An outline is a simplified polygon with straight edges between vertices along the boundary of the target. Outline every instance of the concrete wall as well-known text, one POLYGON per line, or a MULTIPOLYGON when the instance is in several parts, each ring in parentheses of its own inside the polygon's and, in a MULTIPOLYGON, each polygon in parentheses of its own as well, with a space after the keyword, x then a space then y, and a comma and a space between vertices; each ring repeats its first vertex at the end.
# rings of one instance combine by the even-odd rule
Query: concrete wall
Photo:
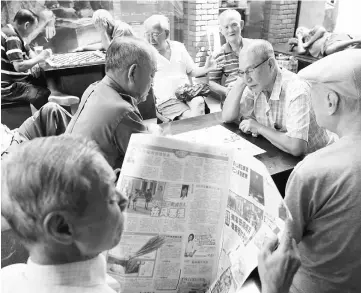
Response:
POLYGON ((325 0, 315 0, 311 1, 307 0, 308 1, 302 1, 300 5, 300 9, 299 22, 298 26, 304 26, 310 28, 316 25, 323 25, 324 20, 325 16, 325 0))

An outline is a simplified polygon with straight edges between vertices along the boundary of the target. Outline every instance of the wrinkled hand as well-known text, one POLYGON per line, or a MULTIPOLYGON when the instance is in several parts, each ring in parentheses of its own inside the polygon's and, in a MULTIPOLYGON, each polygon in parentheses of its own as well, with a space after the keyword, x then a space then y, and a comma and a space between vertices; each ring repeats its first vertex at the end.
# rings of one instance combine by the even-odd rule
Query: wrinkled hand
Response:
POLYGON ((290 227, 292 223, 289 219, 286 223, 285 229, 279 245, 277 249, 276 248, 278 242, 277 237, 268 241, 264 246, 258 257, 258 270, 262 285, 262 293, 288 293, 293 280, 293 278, 301 263, 299 251, 297 247, 296 242, 291 236, 290 227))
POLYGON ((252 135, 256 136, 259 134, 259 130, 262 125, 255 120, 251 118, 243 120, 240 124, 239 127, 239 128, 242 132, 247 133, 252 133, 252 135))
POLYGON ((47 38, 50 39, 54 37, 56 33, 56 30, 54 26, 47 26, 45 29, 45 33, 47 38))
POLYGON ((46 49, 44 50, 38 55, 41 60, 41 61, 45 61, 47 59, 51 57, 52 53, 53 52, 49 49, 46 49))

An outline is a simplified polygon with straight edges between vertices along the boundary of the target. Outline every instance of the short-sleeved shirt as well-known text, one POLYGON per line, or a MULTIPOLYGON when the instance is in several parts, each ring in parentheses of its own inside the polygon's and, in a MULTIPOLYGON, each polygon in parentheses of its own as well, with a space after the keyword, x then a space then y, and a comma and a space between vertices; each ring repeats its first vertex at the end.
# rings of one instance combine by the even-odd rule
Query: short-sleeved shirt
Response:
POLYGON ((128 95, 109 77, 105 76, 101 81, 94 83, 87 88, 82 97, 78 110, 70 122, 66 130, 66 133, 78 134, 93 140, 98 144, 108 162, 113 168, 121 168, 131 134, 143 132, 147 132, 147 128, 144 124, 140 113, 134 102, 134 98, 128 95))
MULTIPOLYGON (((234 52, 231 46, 228 42, 223 45, 219 51, 214 54, 214 57, 217 58, 222 55, 224 55, 225 62, 223 67, 216 70, 212 70, 209 74, 208 72, 209 80, 225 86, 226 87, 232 82, 236 80, 238 76, 239 64, 239 52, 234 52), (225 77, 223 85, 222 83, 222 78, 225 77)), ((250 39, 242 38, 242 43, 241 50, 249 45, 251 41, 250 39)))
POLYGON ((171 55, 170 60, 158 53, 157 56, 157 71, 155 74, 153 87, 156 100, 156 104, 159 105, 171 99, 175 98, 175 93, 177 89, 185 84, 189 84, 189 74, 194 70, 195 66, 194 62, 192 58, 187 51, 185 47, 182 43, 175 41, 167 41, 170 47, 171 51, 171 55))
POLYGON ((333 144, 311 154, 295 167, 287 183, 285 201, 293 217, 292 236, 297 240, 301 258, 301 266, 294 278, 290 293, 337 293, 341 292, 356 293, 361 292, 361 188, 360 180, 361 176, 361 135, 355 136, 343 137, 333 144))
POLYGON ((310 97, 310 88, 308 84, 294 73, 282 68, 277 74, 271 95, 268 101, 264 93, 253 93, 250 89, 246 88, 241 100, 241 116, 255 118, 259 123, 263 125, 285 133, 288 137, 302 139, 308 143, 306 153, 310 153, 327 145, 331 141, 325 129, 318 126, 314 112, 311 106, 310 97))
POLYGON ((128 36, 134 36, 134 33, 130 25, 126 23, 119 20, 118 19, 115 23, 113 31, 110 37, 111 41, 112 40, 117 37, 128 36))
POLYGON ((21 37, 12 25, 8 24, 1 29, 1 94, 4 95, 9 94, 9 91, 13 82, 21 81, 25 81, 31 74, 30 70, 23 72, 17 72, 13 66, 13 62, 17 61, 21 61, 29 59, 29 54, 30 48, 26 45, 21 37))

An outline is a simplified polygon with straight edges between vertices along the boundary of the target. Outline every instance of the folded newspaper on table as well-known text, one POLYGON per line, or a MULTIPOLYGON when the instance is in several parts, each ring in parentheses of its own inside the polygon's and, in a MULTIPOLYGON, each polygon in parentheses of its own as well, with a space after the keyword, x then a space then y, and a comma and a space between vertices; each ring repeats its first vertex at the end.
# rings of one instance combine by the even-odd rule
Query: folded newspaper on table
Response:
POLYGON ((146 134, 136 134, 131 137, 118 183, 117 188, 128 196, 129 200, 125 232, 120 243, 107 253, 107 272, 120 283, 122 292, 237 292, 248 276, 257 265, 257 254, 264 241, 272 235, 280 233, 289 214, 277 189, 264 165, 256 159, 240 150, 223 147, 192 143, 165 137, 159 137, 146 134))

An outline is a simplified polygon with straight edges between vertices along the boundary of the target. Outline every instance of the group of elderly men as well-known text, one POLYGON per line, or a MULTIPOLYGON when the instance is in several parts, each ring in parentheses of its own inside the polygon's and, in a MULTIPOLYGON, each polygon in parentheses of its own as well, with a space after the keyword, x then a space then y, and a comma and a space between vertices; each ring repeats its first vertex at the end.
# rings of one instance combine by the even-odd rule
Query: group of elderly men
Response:
MULTIPOLYGON (((172 119, 193 117, 205 101, 183 104, 174 98, 174 88, 185 82, 188 77, 209 74, 211 88, 226 96, 222 116, 225 121, 238 121, 241 131, 263 136, 280 149, 297 156, 307 154, 306 158, 295 168, 287 184, 285 200, 294 220, 288 224, 285 235, 278 247, 274 240, 267 244, 259 258, 259 270, 264 292, 361 292, 360 234, 361 194, 361 157, 358 147, 361 147, 361 50, 349 50, 328 56, 304 69, 297 75, 278 67, 271 44, 263 40, 247 40, 241 37, 243 21, 235 10, 227 10, 220 15, 220 30, 227 42, 216 55, 209 58, 203 68, 196 67, 182 44, 169 40, 169 26, 164 16, 152 16, 145 22, 147 41, 130 37, 114 38, 106 49, 106 76, 100 81, 90 86, 84 93, 77 113, 71 118, 56 114, 63 109, 52 110, 52 115, 40 114, 29 122, 35 124, 42 120, 59 125, 67 134, 23 143, 10 151, 2 167, 2 215, 21 238, 31 255, 27 265, 6 267, 3 271, 3 292, 45 292, 56 287, 61 293, 71 287, 84 291, 97 289, 101 292, 111 292, 105 282, 104 259, 99 255, 102 251, 112 248, 119 240, 122 232, 127 201, 114 187, 113 169, 121 167, 131 134, 139 132, 162 132, 156 125, 149 127, 144 124, 136 104, 145 100, 150 89, 153 85, 159 111, 172 119), (42 280, 43 291, 38 291, 40 274, 48 274, 50 279, 42 280), (339 140, 332 142, 326 129, 338 136, 339 140), (299 262, 296 241, 300 250, 301 267, 299 262), (96 141, 97 147, 90 143, 85 139, 96 141), (225 77, 225 83, 221 84, 221 76, 225 77)), ((97 25, 109 27, 103 30, 111 37, 114 24, 110 26, 105 19, 97 25)), ((25 140, 34 138, 29 134, 25 140)))

